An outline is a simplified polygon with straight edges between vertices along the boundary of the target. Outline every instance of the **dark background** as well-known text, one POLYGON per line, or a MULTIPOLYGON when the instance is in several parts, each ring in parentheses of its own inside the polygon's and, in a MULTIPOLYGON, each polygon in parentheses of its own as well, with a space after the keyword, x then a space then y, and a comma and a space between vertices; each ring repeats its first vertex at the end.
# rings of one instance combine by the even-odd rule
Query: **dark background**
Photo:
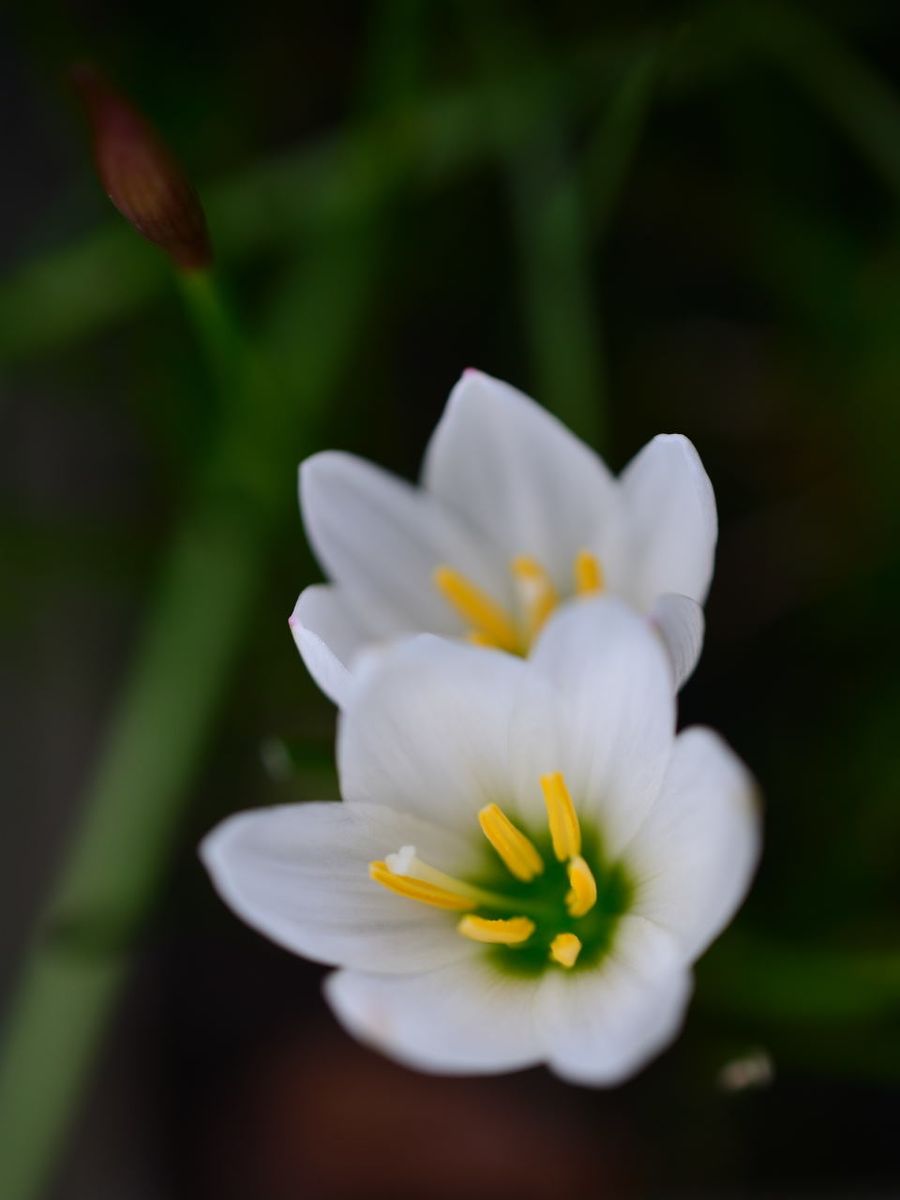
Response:
MULTIPOLYGON (((0 986, 11 997, 28 951, 57 926, 38 922, 79 825, 142 635, 165 591, 167 550, 196 505, 244 556, 245 601, 224 632, 197 739, 182 755, 161 830, 107 846, 126 891, 145 846, 154 864, 115 936, 88 943, 94 956, 128 968, 96 1036, 100 1054, 70 1097, 70 1137, 49 1176, 55 1199, 417 1197, 889 1196, 897 1194, 900 962, 897 938, 900 825, 900 458, 900 19, 893 3, 491 4, 388 0, 383 5, 155 2, 11 5, 0 18, 0 256, 0 513, 3 784, 0 806, 0 986), (295 462, 326 445, 355 450, 411 477, 452 382, 471 364, 525 388, 594 442, 617 471, 656 431, 684 431, 697 445, 717 491, 722 532, 703 660, 681 699, 681 721, 714 724, 756 771, 767 801, 766 851, 758 882, 737 921, 702 963, 684 1037, 637 1079, 609 1093, 570 1088, 541 1070, 498 1079, 445 1081, 405 1072, 360 1049, 339 1031, 319 995, 320 971, 256 937, 218 903, 194 853, 198 838, 221 816, 251 806, 334 794, 331 710, 305 675, 285 623, 298 591, 317 576, 296 515, 295 462), (113 213, 92 172, 87 137, 63 76, 82 57, 94 59, 151 115, 195 180, 207 208, 220 274, 253 364, 246 386, 214 381, 170 265, 113 213), (775 1063, 771 1085, 733 1093, 717 1082, 724 1063, 761 1048, 775 1063), (220 452, 232 401, 241 412, 230 451, 220 452)), ((183 720, 161 703, 130 766, 149 788, 177 742, 183 720)), ((66 1066, 50 1054, 29 1075, 25 1108, 58 1097, 66 1066)), ((171 668, 188 698, 211 671, 189 636, 171 668)), ((230 583, 199 573, 207 591, 190 595, 212 624, 228 607, 230 583)), ((62 987, 55 1026, 65 1039, 68 1000, 62 987)))

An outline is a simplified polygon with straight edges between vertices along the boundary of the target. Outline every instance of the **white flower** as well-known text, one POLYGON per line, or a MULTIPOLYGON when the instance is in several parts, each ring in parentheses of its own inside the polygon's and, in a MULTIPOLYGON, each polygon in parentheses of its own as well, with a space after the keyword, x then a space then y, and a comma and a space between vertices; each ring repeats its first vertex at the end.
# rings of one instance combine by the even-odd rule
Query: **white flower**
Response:
POLYGON ((711 579, 718 521, 712 487, 692 444, 681 435, 660 435, 645 446, 616 481, 598 457, 546 411, 510 386, 470 369, 456 385, 427 450, 419 489, 354 456, 337 452, 318 453, 301 465, 301 508, 310 541, 332 583, 304 589, 290 618, 294 637, 309 670, 323 690, 340 705, 347 691, 348 675, 362 648, 419 631, 463 638, 525 654, 548 614, 566 597, 599 591, 618 594, 652 618, 668 644, 678 687, 694 668, 703 640, 703 605, 711 579))
POLYGON ((408 1065, 441 1072, 492 1072, 546 1062, 563 1077, 583 1083, 612 1084, 635 1071, 676 1035, 691 989, 690 965, 727 923, 745 892, 758 854, 759 820, 750 777, 716 734, 697 727, 676 736, 670 671, 662 644, 639 615, 618 599, 600 597, 564 607, 549 620, 528 660, 426 635, 403 641, 361 663, 341 719, 338 756, 344 802, 293 805, 239 815, 223 822, 205 841, 202 854, 221 896, 251 925, 294 952, 343 968, 326 979, 326 996, 341 1022, 358 1037, 408 1065))

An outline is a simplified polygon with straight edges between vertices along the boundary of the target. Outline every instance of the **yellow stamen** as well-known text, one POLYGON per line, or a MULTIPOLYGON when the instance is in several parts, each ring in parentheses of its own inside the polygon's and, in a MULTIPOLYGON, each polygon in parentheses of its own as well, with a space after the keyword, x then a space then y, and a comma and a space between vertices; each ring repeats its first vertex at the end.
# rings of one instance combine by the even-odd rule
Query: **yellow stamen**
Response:
POLYGON ((576 917, 584 916, 595 905, 597 898, 597 885, 589 866, 581 856, 576 856, 571 859, 567 867, 567 871, 571 889, 566 896, 566 905, 571 916, 576 917))
POLYGON ((524 882, 528 882, 543 872, 544 865, 539 854, 527 836, 517 829, 498 805, 494 803, 480 809, 478 817, 483 833, 512 875, 524 882))
POLYGON ((581 550, 576 557, 574 567, 574 573, 576 590, 579 595, 588 595, 602 592, 605 583, 603 570, 597 558, 587 550, 581 550))
POLYGON ((473 630, 465 634, 465 639, 469 644, 481 647, 496 648, 496 643, 486 635, 477 631, 473 630))
POLYGON ((372 879, 396 894, 428 905, 447 910, 465 910, 477 907, 477 901, 467 896, 419 879, 394 873, 384 861, 374 861, 369 864, 369 874, 372 879))
POLYGON ((560 933, 554 937, 550 947, 550 954, 552 959, 564 967, 569 968, 573 967, 582 949, 582 944, 579 938, 571 933, 560 933))
POLYGON ((554 853, 560 862, 579 855, 581 847, 581 837, 579 820, 561 772, 555 772, 541 777, 541 785, 543 789, 554 853))
POLYGON ((488 919, 472 915, 467 915, 461 919, 457 927, 459 933, 475 941, 492 944, 515 945, 525 941, 534 933, 535 925, 529 918, 520 916, 506 919, 488 919))
POLYGON ((436 587, 462 618, 473 626, 475 635, 485 640, 489 644, 514 653, 519 649, 520 641, 515 625, 500 605, 463 575, 445 564, 434 570, 433 581, 436 587))
POLYGON ((519 586, 522 597, 529 642, 536 637, 548 617, 558 605, 558 597, 552 581, 548 573, 535 559, 525 556, 519 556, 512 561, 511 570, 519 586))

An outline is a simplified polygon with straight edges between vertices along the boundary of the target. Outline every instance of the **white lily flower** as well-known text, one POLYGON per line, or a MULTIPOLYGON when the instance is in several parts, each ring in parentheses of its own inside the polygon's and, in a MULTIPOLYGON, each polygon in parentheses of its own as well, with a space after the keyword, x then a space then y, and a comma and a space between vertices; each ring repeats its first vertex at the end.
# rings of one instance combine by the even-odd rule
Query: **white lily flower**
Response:
POLYGON ((310 542, 332 583, 305 588, 290 619, 297 646, 317 684, 338 704, 343 704, 351 670, 362 649, 408 634, 431 631, 526 655, 550 611, 570 596, 604 591, 620 596, 651 617, 667 643, 678 687, 694 669, 703 641, 703 605, 711 580, 718 523, 711 483, 690 440, 678 434, 654 437, 615 480, 599 457, 543 408, 510 386, 470 369, 455 387, 429 445, 419 489, 360 459, 341 452, 319 453, 302 464, 300 475, 301 508, 310 542))
POLYGON ((528 660, 426 635, 404 641, 362 663, 340 722, 338 756, 344 802, 293 805, 241 814, 223 822, 204 842, 202 856, 222 897, 249 924, 292 951, 341 968, 326 979, 325 993, 339 1020, 360 1039, 408 1065, 439 1072, 495 1072, 546 1062, 563 1077, 581 1083, 614 1084, 634 1072, 676 1035, 691 989, 690 965, 728 922, 746 890, 759 852, 759 820, 752 781, 742 764, 714 733, 697 727, 675 736, 675 708, 666 651, 640 615, 616 598, 602 597, 561 608, 547 623, 528 660))

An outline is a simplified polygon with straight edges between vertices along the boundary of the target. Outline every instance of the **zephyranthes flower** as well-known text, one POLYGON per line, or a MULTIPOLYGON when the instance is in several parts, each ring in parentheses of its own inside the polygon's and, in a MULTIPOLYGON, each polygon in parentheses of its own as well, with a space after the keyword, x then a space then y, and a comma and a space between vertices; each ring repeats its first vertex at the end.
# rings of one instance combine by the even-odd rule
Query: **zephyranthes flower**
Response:
POLYGON ((249 923, 292 951, 343 968, 326 979, 325 993, 339 1019, 359 1038, 409 1065, 444 1072, 491 1072, 544 1062, 573 1081, 610 1085, 635 1071, 677 1033, 691 989, 690 965, 725 925, 745 893, 758 853, 759 823, 750 777, 716 734, 698 727, 677 735, 670 669, 663 646, 644 619, 614 597, 567 605, 547 622, 528 660, 426 635, 402 641, 360 664, 340 722, 339 763, 344 802, 299 804, 243 814, 225 821, 204 843, 203 857, 223 898, 249 923))
POLYGON ((427 450, 420 490, 353 456, 332 451, 315 455, 301 466, 301 508, 310 540, 333 584, 309 587, 300 595, 290 624, 308 669, 325 692, 342 704, 349 672, 361 649, 410 633, 431 632, 527 655, 547 616, 567 597, 604 592, 619 595, 651 617, 668 645, 678 686, 692 672, 704 638, 702 606, 711 581, 717 522, 713 490, 692 443, 678 434, 654 438, 615 480, 599 457, 547 412, 514 389, 479 372, 467 371, 455 388, 427 450))

